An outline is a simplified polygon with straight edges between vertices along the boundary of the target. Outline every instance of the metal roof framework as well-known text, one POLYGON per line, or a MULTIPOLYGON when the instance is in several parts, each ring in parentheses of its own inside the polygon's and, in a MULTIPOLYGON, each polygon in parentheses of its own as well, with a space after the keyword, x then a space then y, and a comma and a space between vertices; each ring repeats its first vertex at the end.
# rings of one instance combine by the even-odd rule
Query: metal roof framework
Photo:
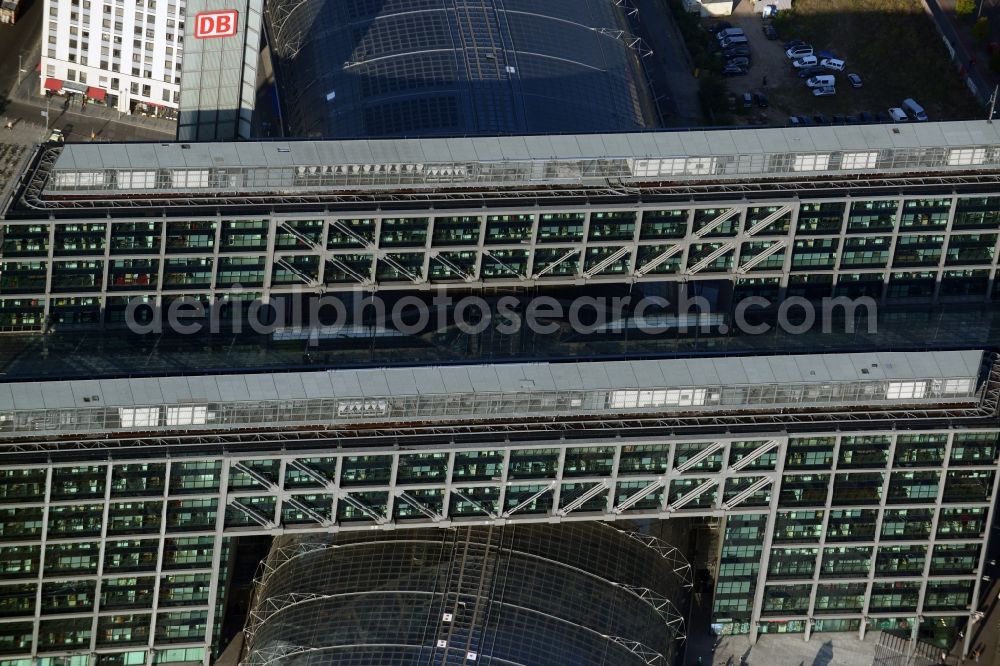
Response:
POLYGON ((618 199, 637 197, 685 198, 734 194, 775 194, 933 187, 996 186, 1000 176, 990 170, 1000 164, 1000 138, 990 124, 973 122, 935 123, 898 127, 887 125, 806 130, 788 129, 636 134, 334 142, 230 144, 100 144, 42 148, 23 179, 24 185, 15 206, 24 212, 69 209, 117 210, 192 208, 220 211, 228 208, 305 209, 352 205, 437 204, 618 199), (117 186, 117 173, 148 174, 150 187, 124 190, 117 186), (197 181, 198 187, 174 187, 174 173, 188 186, 197 181), (82 185, 76 174, 89 174, 82 185), (861 154, 875 157, 859 161, 861 154))
MULTIPOLYGON (((512 423, 537 421, 547 416, 585 422, 601 418, 633 418, 681 423, 726 422, 743 423, 800 416, 808 420, 855 418, 904 412, 950 414, 989 411, 994 388, 990 381, 981 382, 985 356, 979 350, 943 352, 811 355, 705 359, 373 369, 261 375, 234 375, 0 384, 0 438, 22 438, 26 435, 106 433, 129 431, 175 432, 255 427, 269 429, 303 424, 375 427, 387 423, 512 423)), ((992 372, 997 368, 990 356, 986 361, 992 372)))

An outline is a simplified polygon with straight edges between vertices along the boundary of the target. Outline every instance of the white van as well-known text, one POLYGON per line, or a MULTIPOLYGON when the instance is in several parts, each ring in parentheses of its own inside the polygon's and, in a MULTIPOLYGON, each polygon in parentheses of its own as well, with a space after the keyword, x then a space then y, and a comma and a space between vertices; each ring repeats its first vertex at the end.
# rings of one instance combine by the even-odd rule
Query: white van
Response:
POLYGON ((825 58, 820 61, 819 65, 824 68, 833 70, 838 71, 843 71, 845 65, 845 61, 839 59, 833 58, 825 58))
POLYGON ((832 75, 817 75, 807 79, 806 83, 809 88, 815 88, 831 86, 835 86, 835 77, 832 75))
POLYGON ((890 118, 893 122, 907 122, 908 118, 905 112, 902 108, 897 107, 893 107, 888 109, 888 111, 890 118))
POLYGON ((922 106, 918 104, 913 98, 908 98, 902 101, 901 107, 916 121, 927 121, 928 117, 922 106))
POLYGON ((741 28, 727 28, 716 33, 716 38, 721 42, 727 38, 737 36, 745 36, 745 31, 741 28))
POLYGON ((724 50, 732 46, 743 44, 748 44, 748 38, 744 35, 737 35, 726 38, 719 43, 724 50))

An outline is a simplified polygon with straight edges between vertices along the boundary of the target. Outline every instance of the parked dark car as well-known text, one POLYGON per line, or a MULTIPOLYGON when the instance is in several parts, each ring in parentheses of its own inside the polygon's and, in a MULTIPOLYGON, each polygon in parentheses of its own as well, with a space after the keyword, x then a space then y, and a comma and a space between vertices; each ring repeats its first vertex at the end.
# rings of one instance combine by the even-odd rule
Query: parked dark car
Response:
POLYGON ((813 117, 814 124, 819 125, 826 125, 830 123, 830 121, 825 115, 821 114, 815 114, 813 117))
POLYGON ((713 35, 723 30, 733 27, 731 23, 723 21, 711 25, 708 29, 713 35))
POLYGON ((730 111, 735 111, 737 108, 737 96, 731 92, 727 97, 728 107, 730 111))
POLYGON ((748 57, 742 56, 735 56, 727 60, 725 67, 731 67, 735 66, 739 67, 748 68, 750 67, 750 61, 748 57))
POLYGON ((763 31, 767 40, 778 40, 778 33, 772 25, 768 24, 763 27, 763 31))
POLYGON ((753 95, 749 92, 745 92, 743 95, 743 108, 748 109, 752 107, 753 103, 753 95))
POLYGON ((857 116, 851 115, 846 115, 845 120, 846 124, 858 124, 859 120, 857 116))
POLYGON ((788 122, 789 126, 796 127, 801 127, 808 126, 812 124, 812 122, 810 118, 806 116, 790 116, 788 122))
POLYGON ((842 125, 846 124, 846 118, 841 115, 834 115, 832 118, 832 123, 836 125, 842 125))
POLYGON ((723 77, 745 76, 748 72, 747 68, 734 65, 723 68, 722 73, 723 77))
POLYGON ((767 96, 763 93, 756 93, 756 102, 758 107, 763 108, 768 108, 768 101, 767 96))
POLYGON ((862 123, 871 123, 875 120, 871 113, 864 111, 859 114, 859 121, 862 123))
POLYGON ((751 55, 749 47, 744 45, 738 45, 725 50, 723 52, 724 57, 728 57, 743 56, 749 57, 751 55))
POLYGON ((863 83, 862 79, 859 74, 853 73, 849 73, 847 77, 852 87, 857 88, 863 87, 863 83))
POLYGON ((805 67, 798 70, 798 74, 800 78, 809 78, 816 75, 820 74, 824 74, 828 73, 826 69, 822 67, 816 66, 810 67, 805 67))
POLYGON ((805 41, 798 39, 793 39, 782 44, 783 49, 786 51, 796 46, 806 45, 807 43, 805 41))

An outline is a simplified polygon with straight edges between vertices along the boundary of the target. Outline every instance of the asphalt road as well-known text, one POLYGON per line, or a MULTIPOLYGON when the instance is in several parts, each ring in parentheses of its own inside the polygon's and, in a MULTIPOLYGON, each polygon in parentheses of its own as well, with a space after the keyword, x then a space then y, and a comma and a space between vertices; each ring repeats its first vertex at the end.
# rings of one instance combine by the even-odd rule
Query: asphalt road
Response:
POLYGON ((17 23, 0 25, 0 112, 1 114, 9 92, 17 82, 18 74, 18 54, 23 53, 25 57, 22 62, 23 69, 30 71, 39 63, 30 57, 29 52, 36 43, 41 29, 44 0, 23 0, 26 4, 17 23))
MULTIPOLYGON (((17 23, 13 25, 0 25, 0 117, 5 122, 10 119, 24 127, 35 127, 39 135, 43 133, 46 120, 42 113, 48 107, 46 98, 38 94, 39 80, 36 70, 40 57, 38 48, 42 25, 44 0, 23 0, 27 3, 17 23), (18 81, 18 54, 23 54, 22 69, 27 70, 21 75, 22 85, 16 97, 11 94, 18 81)), ((67 141, 103 141, 125 141, 162 140, 173 137, 175 131, 172 125, 161 121, 157 123, 139 118, 118 115, 114 110, 92 105, 86 109, 81 109, 79 96, 64 109, 67 98, 54 95, 49 102, 49 127, 62 130, 67 141)))

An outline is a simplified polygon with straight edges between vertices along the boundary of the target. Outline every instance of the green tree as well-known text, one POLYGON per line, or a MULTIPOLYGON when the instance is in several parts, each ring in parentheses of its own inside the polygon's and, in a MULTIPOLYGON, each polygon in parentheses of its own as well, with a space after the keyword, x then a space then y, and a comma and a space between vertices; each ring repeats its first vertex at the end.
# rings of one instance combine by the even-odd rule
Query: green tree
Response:
POLYGON ((987 17, 981 17, 976 22, 972 28, 971 33, 974 38, 980 42, 984 42, 988 41, 991 35, 991 26, 987 17))
POLYGON ((956 0, 956 14, 960 16, 970 16, 976 11, 976 0, 956 0))

